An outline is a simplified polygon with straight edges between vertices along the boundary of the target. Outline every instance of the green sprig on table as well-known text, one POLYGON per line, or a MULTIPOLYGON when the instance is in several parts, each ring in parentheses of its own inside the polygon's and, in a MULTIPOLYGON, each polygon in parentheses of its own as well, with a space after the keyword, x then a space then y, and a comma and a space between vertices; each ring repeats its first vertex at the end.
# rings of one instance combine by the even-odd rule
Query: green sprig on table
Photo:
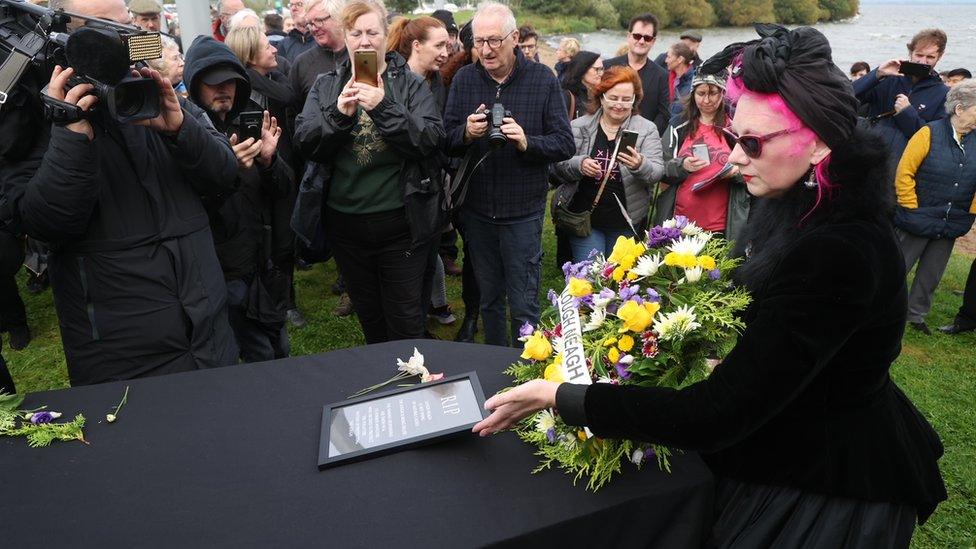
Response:
POLYGON ((61 423, 54 422, 35 424, 28 420, 27 411, 18 409, 24 399, 23 395, 0 393, 0 436, 9 436, 13 437, 22 436, 27 438, 28 444, 32 447, 46 447, 56 440, 65 441, 76 440, 87 443, 84 438, 83 429, 85 422, 84 415, 78 414, 71 422, 61 423))

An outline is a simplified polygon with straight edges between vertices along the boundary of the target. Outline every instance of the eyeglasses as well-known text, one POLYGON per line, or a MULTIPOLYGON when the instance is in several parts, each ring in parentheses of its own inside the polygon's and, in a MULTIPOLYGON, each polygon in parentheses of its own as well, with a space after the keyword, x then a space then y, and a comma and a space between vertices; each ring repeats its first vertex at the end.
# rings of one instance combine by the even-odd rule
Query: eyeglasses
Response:
POLYGON ((629 99, 615 100, 606 98, 605 97, 600 98, 606 103, 612 105, 628 106, 632 106, 635 100, 633 98, 629 99))
POLYGON ((482 49, 485 44, 489 44, 488 45, 490 49, 494 50, 500 47, 503 41, 513 34, 516 31, 514 30, 508 33, 504 36, 500 38, 496 38, 498 37, 484 39, 482 38, 474 38, 473 41, 474 46, 478 49, 482 49))
POLYGON ((288 4, 289 9, 290 8, 299 8, 304 7, 304 3, 301 1, 293 1, 288 4))
POLYGON ((757 135, 751 134, 739 135, 733 132, 730 128, 726 127, 721 130, 734 140, 734 142, 741 146, 745 154, 750 158, 756 159, 762 154, 762 150, 764 143, 777 137, 798 131, 799 128, 790 128, 763 135, 757 135))
POLYGON ((322 27, 331 19, 331 16, 327 16, 323 17, 309 20, 308 23, 312 26, 317 28, 322 27))
POLYGON ((605 72, 605 68, 603 67, 592 66, 588 69, 594 71, 597 75, 601 75, 605 72))
POLYGON ((649 35, 638 33, 632 33, 631 35, 635 42, 639 42, 642 40, 647 43, 654 41, 657 35, 649 35))

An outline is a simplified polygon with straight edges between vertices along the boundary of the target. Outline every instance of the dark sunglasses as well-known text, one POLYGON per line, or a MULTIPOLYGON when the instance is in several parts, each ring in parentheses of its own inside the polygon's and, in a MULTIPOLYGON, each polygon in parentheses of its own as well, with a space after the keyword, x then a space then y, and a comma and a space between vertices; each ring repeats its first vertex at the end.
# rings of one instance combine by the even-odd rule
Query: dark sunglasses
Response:
POLYGON ((631 35, 636 42, 640 42, 642 40, 645 42, 650 43, 655 39, 656 35, 649 35, 638 33, 632 33, 631 35))
POLYGON ((771 139, 797 131, 797 128, 790 128, 763 135, 757 135, 751 134, 739 135, 733 132, 730 127, 726 127, 721 130, 741 147, 746 155, 751 158, 758 158, 762 153, 763 144, 771 139))

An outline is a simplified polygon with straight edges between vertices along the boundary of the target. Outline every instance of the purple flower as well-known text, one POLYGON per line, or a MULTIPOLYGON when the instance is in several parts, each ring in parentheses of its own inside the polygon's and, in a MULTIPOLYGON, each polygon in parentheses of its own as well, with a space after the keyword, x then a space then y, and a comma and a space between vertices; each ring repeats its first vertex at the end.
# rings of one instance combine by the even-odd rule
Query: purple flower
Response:
POLYGON ((548 291, 547 296, 548 300, 551 302, 553 307, 558 307, 558 303, 559 299, 558 295, 551 287, 548 291))
POLYGON ((532 325, 526 322, 519 328, 519 337, 529 337, 534 333, 534 329, 532 325))
POLYGON ((556 440, 556 435, 555 428, 549 428, 546 432, 546 436, 548 440, 550 443, 554 443, 556 440))
POLYGON ((577 263, 567 262, 563 264, 562 269, 567 285, 570 278, 588 279, 589 272, 593 262, 588 260, 577 263))
POLYGON ((674 217, 677 229, 682 229, 686 227, 688 223, 688 218, 682 215, 678 215, 674 217))
POLYGON ((32 414, 30 418, 30 422, 36 425, 49 423, 53 421, 54 417, 51 413, 46 411, 38 412, 32 414))
POLYGON ((681 237, 681 230, 678 228, 653 227, 648 234, 648 247, 653 248, 667 245, 681 237))
POLYGON ((593 294, 590 294, 578 299, 578 305, 584 305, 592 309, 594 305, 594 301, 593 294))
POLYGON ((619 377, 623 379, 630 379, 630 374, 627 368, 627 366, 622 364, 618 362, 614 365, 616 370, 619 377))
POLYGON ((660 295, 656 290, 652 288, 646 289, 647 301, 655 303, 660 301, 660 295))
POLYGON ((614 301, 607 305, 606 310, 608 315, 615 315, 619 309, 621 302, 614 301))
POLYGON ((634 285, 632 286, 626 286, 621 288, 619 293, 621 301, 626 301, 631 299, 635 296, 639 294, 640 290, 640 285, 634 285))
POLYGON ((717 280, 721 277, 721 273, 719 269, 717 268, 710 271, 709 271, 708 275, 711 280, 717 280))

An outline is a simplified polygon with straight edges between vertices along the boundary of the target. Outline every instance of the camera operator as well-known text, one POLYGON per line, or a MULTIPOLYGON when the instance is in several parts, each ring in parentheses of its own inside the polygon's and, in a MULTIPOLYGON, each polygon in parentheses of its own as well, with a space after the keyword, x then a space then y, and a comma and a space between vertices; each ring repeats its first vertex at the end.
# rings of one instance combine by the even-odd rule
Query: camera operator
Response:
POLYGON ((485 340, 487 344, 508 345, 505 304, 507 298, 511 311, 512 341, 523 323, 538 324, 540 311, 538 298, 542 257, 541 234, 548 184, 549 164, 569 158, 575 149, 560 85, 548 67, 528 60, 518 47, 519 37, 514 16, 508 7, 495 2, 483 2, 472 20, 474 48, 478 51, 479 62, 460 69, 452 80, 445 115, 448 154, 460 156, 470 147, 474 158, 481 158, 489 149, 490 134, 500 132, 508 142, 484 161, 471 177, 461 217, 481 295, 480 307, 485 327, 485 340), (493 128, 484 111, 488 104, 511 112, 493 128))
MULTIPOLYGON (((28 154, 16 160, 5 156, 0 176, 15 219, 27 234, 53 245, 49 270, 71 384, 79 385, 226 365, 236 362, 237 350, 226 316, 226 291, 201 196, 217 196, 234 190, 237 166, 233 150, 198 109, 181 104, 169 81, 157 72, 142 68, 141 76, 153 79, 159 91, 159 116, 129 124, 118 123, 99 108, 90 84, 68 85, 74 69, 57 66, 49 78, 48 96, 90 112, 90 118, 45 127, 28 154)), ((130 20, 122 0, 95 0, 86 2, 51 2, 83 15, 106 17, 123 24, 130 20)))
POLYGON ((200 36, 187 51, 185 71, 191 100, 205 110, 217 129, 229 137, 238 161, 239 190, 222 203, 208 207, 217 254, 227 285, 230 322, 244 362, 258 362, 289 356, 289 343, 284 324, 285 307, 288 299, 289 281, 286 275, 268 267, 269 261, 280 259, 282 254, 273 252, 266 254, 275 240, 272 230, 288 230, 287 226, 273 223, 272 206, 277 199, 290 196, 293 183, 292 171, 276 151, 282 131, 276 120, 264 109, 260 139, 244 136, 247 129, 238 120, 239 113, 261 111, 261 107, 250 99, 251 87, 246 70, 230 48, 210 37, 200 36), (258 299, 265 294, 271 299, 258 299))

